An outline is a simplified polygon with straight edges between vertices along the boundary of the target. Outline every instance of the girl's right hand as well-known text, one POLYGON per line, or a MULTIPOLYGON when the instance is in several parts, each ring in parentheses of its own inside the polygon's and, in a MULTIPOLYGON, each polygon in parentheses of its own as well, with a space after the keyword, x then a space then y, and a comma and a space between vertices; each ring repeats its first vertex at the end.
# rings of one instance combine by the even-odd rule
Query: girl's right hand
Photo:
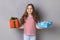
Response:
POLYGON ((24 25, 23 25, 19 27, 19 29, 23 29, 24 27, 24 25))

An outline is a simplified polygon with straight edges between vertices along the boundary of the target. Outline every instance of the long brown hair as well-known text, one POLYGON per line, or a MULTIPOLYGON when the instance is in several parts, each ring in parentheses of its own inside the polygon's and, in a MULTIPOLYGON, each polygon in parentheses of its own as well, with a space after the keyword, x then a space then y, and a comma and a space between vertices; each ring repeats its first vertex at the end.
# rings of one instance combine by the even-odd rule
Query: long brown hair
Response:
POLYGON ((33 4, 28 4, 26 8, 25 12, 20 20, 22 26, 24 24, 26 19, 27 19, 28 16, 27 9, 28 6, 31 5, 33 9, 32 15, 35 22, 38 23, 38 19, 39 20, 37 16, 36 15, 35 9, 33 4))

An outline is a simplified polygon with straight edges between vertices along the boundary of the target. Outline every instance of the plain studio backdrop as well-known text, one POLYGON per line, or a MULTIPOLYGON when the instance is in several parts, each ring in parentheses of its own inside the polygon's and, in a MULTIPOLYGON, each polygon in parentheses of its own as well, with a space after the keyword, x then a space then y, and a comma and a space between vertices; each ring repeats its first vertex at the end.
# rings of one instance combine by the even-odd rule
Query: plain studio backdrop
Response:
POLYGON ((36 11, 37 16, 38 15, 40 19, 50 21, 54 22, 53 23, 53 27, 50 28, 45 30, 37 30, 37 40, 60 40, 60 0, 0 0, 0 40, 23 40, 23 30, 19 29, 10 29, 10 27, 9 20, 11 16, 12 18, 12 16, 16 17, 20 19, 24 13, 25 8, 28 3, 30 3, 34 4, 36 11))

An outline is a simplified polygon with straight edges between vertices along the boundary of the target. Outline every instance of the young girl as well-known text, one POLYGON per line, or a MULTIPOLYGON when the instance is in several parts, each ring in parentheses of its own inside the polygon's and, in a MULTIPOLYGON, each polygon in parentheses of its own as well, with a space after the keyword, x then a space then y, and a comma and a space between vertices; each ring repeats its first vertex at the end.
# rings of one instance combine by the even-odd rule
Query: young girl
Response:
POLYGON ((24 14, 20 20, 21 22, 21 27, 19 28, 24 28, 24 40, 36 40, 36 29, 38 21, 39 21, 35 13, 35 9, 33 5, 34 4, 28 4, 27 6, 24 14))

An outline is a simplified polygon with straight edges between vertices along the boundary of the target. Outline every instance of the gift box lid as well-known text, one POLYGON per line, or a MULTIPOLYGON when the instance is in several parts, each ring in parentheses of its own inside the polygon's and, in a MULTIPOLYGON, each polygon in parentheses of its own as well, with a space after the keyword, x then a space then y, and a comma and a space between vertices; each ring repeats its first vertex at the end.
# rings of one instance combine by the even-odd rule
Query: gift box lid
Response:
POLYGON ((18 18, 16 17, 11 17, 10 20, 14 20, 18 18))
POLYGON ((38 25, 39 27, 43 28, 47 28, 51 26, 52 24, 52 22, 50 21, 44 21, 40 22, 39 20, 38 25))

